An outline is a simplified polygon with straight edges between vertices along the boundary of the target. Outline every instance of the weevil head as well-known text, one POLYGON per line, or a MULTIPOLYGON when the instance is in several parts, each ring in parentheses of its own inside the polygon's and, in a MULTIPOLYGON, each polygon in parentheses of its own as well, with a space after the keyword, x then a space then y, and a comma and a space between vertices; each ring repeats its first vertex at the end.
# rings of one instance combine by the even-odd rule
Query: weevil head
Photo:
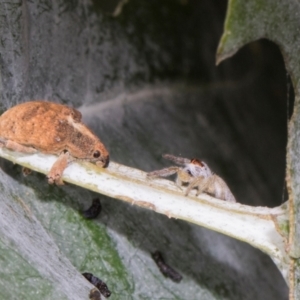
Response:
POLYGON ((76 130, 74 134, 72 134, 73 138, 68 144, 67 150, 69 151, 71 156, 80 160, 88 161, 97 165, 104 168, 108 166, 109 162, 109 154, 107 150, 101 141, 93 134, 87 129, 86 129, 84 133, 78 132, 76 130))
POLYGON ((92 158, 89 160, 94 163, 98 166, 105 168, 109 165, 109 154, 105 147, 102 143, 97 143, 93 149, 92 154, 92 158))

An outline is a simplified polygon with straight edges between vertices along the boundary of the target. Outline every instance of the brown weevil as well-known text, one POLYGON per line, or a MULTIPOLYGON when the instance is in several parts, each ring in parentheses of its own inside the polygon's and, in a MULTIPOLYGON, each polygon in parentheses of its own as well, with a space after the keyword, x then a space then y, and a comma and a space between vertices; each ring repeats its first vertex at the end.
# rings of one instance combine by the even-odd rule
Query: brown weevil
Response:
POLYGON ((64 184, 61 178, 64 170, 71 161, 78 160, 82 160, 91 162, 101 167, 107 167, 109 162, 109 154, 102 142, 99 139, 88 127, 81 122, 81 113, 75 109, 67 106, 51 102, 43 101, 31 101, 14 106, 2 114, 0 118, 0 146, 15 151, 29 153, 42 152, 40 153, 59 155, 58 159, 53 165, 48 175, 48 183, 64 184))

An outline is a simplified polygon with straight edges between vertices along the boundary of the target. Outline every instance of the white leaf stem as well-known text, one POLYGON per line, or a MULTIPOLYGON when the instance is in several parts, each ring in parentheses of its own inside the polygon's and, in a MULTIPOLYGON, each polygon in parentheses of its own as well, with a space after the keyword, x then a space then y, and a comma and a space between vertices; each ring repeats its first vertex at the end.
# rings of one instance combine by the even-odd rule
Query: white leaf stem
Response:
MULTIPOLYGON (((202 194, 196 197, 193 191, 189 197, 184 197, 184 191, 177 187, 172 181, 163 179, 148 179, 145 172, 112 162, 105 170, 90 163, 82 162, 72 162, 63 173, 63 180, 90 190, 146 208, 165 215, 171 218, 181 219, 224 234, 248 243, 268 254, 273 260, 287 282, 288 276, 289 258, 286 252, 286 238, 279 233, 279 221, 287 220, 287 204, 275 208, 259 207, 253 207, 236 203, 230 203, 202 194)), ((41 173, 47 174, 57 157, 52 155, 45 155, 40 153, 27 155, 0 148, 0 156, 13 162, 41 173)))

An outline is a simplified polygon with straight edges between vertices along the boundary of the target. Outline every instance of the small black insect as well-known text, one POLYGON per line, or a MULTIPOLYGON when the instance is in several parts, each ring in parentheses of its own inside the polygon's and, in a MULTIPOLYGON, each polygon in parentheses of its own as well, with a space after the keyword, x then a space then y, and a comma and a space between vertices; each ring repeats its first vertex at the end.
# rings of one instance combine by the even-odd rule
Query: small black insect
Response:
POLYGON ((95 276, 91 273, 82 273, 83 276, 91 283, 98 288, 101 293, 104 297, 108 297, 112 294, 111 293, 108 288, 105 282, 102 281, 102 280, 95 276))
POLYGON ((87 219, 93 219, 98 218, 96 217, 100 214, 102 207, 99 198, 95 198, 97 199, 93 199, 91 207, 90 207, 86 210, 82 212, 82 215, 87 219))
POLYGON ((101 300, 101 295, 98 289, 96 288, 94 288, 90 290, 89 299, 92 300, 101 300))
POLYGON ((180 274, 167 264, 165 262, 163 258, 161 253, 158 250, 151 254, 153 259, 156 263, 161 272, 164 276, 169 278, 173 281, 175 282, 179 282, 182 280, 182 276, 180 274))

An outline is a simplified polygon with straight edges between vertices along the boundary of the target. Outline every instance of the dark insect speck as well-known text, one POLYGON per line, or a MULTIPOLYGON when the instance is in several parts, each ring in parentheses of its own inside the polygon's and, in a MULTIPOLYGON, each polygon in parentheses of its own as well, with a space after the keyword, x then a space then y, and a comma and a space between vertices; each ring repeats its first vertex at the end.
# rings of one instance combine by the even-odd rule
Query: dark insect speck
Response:
POLYGON ((28 168, 24 167, 23 166, 22 171, 23 175, 26 177, 32 173, 32 170, 28 168))
POLYGON ((100 213, 102 208, 101 205, 100 201, 97 197, 96 199, 93 199, 91 207, 90 207, 86 210, 82 212, 82 215, 87 219, 93 219, 97 218, 97 217, 100 213))
POLYGON ((182 280, 182 276, 180 274, 167 264, 165 262, 163 258, 161 253, 159 251, 155 251, 155 252, 151 254, 153 259, 156 263, 161 272, 164 276, 169 278, 173 281, 175 282, 179 282, 182 280))
POLYGON ((108 288, 105 282, 102 281, 102 280, 90 273, 82 273, 83 276, 91 283, 98 288, 101 293, 104 297, 108 297, 112 294, 111 293, 108 288))

